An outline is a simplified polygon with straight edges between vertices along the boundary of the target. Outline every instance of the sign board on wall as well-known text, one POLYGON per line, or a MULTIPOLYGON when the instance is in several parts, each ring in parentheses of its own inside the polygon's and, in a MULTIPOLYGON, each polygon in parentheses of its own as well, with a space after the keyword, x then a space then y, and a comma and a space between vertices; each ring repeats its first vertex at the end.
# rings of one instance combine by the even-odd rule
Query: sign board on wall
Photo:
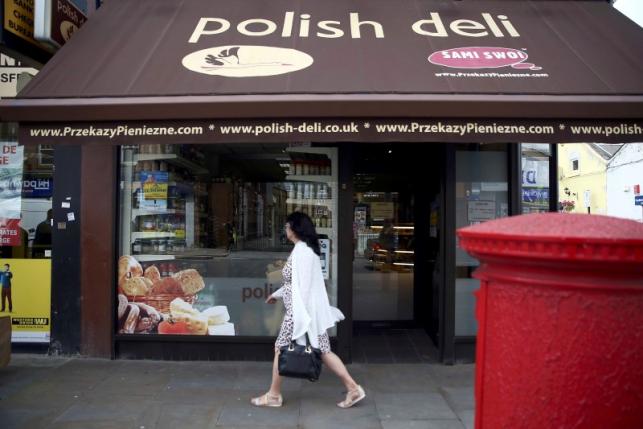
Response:
POLYGON ((87 18, 83 12, 71 2, 67 0, 35 0, 35 14, 34 37, 43 44, 53 49, 59 48, 66 43, 76 30, 84 24, 87 18))
POLYGON ((643 206, 643 195, 636 195, 635 198, 635 205, 643 206))
POLYGON ((330 257, 330 239, 319 239, 320 250, 321 254, 320 256, 321 264, 322 271, 325 279, 329 279, 330 257))
POLYGON ((484 221, 491 220, 496 218, 496 205, 495 201, 468 201, 468 218, 469 222, 479 222, 484 221))
POLYGON ((0 98, 15 97, 31 78, 32 78, 39 72, 36 68, 24 66, 20 61, 13 57, 4 53, 0 53, 0 98))
POLYGON ((371 202, 370 207, 371 219, 375 220, 394 219, 395 216, 394 211, 394 202, 371 202))
POLYGON ((12 342, 49 342, 51 313, 50 309, 51 283, 51 259, 2 259, 0 263, 0 271, 5 271, 5 264, 8 264, 11 275, 11 291, 12 313, 5 313, 11 315, 12 335, 12 342))
POLYGON ((22 187, 23 153, 24 147, 12 142, 0 143, 0 239, 5 246, 21 246, 21 237, 19 224, 21 217, 22 187))
POLYGON ((34 0, 4 0, 4 19, 3 26, 4 30, 9 32, 35 45, 40 46, 38 42, 34 38, 33 30, 34 28, 34 0))

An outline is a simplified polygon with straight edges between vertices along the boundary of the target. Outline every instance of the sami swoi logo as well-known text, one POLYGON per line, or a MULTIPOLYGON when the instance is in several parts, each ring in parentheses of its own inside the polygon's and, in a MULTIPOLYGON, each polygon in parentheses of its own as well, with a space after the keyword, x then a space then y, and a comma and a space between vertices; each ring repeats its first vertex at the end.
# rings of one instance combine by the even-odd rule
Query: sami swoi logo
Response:
POLYGON ((480 69, 510 67, 517 69, 540 70, 543 68, 526 61, 528 57, 527 53, 521 50, 503 47, 460 47, 433 52, 428 58, 428 61, 434 64, 452 68, 467 69, 480 69))
POLYGON ((264 46, 237 45, 208 48, 194 52, 185 56, 182 61, 182 65, 192 71, 205 74, 232 77, 246 77, 269 76, 284 74, 307 68, 313 63, 313 59, 310 55, 294 49, 264 46))

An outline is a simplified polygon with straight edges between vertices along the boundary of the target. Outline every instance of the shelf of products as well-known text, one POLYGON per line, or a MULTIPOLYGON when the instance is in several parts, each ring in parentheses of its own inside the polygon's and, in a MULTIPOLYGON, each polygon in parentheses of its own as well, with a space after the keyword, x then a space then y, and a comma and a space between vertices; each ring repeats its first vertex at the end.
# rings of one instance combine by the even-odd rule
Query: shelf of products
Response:
POLYGON ((124 242, 130 245, 130 249, 124 249, 123 254, 131 254, 142 261, 171 260, 191 249, 205 245, 206 238, 204 225, 207 219, 207 202, 204 198, 207 194, 207 187, 200 176, 209 172, 201 164, 206 158, 198 148, 175 145, 146 144, 132 150, 129 177, 130 181, 126 189, 131 189, 132 197, 129 205, 131 222, 124 232, 124 242))
POLYGON ((139 154, 134 157, 134 162, 155 161, 164 161, 177 167, 189 170, 196 175, 208 174, 208 169, 194 162, 173 153, 164 153, 162 154, 139 154))
POLYGON ((332 176, 328 175, 293 175, 289 174, 286 179, 290 181, 313 182, 320 182, 325 183, 331 180, 332 176))
POLYGON ((176 256, 172 255, 166 255, 144 254, 136 254, 135 256, 138 261, 142 262, 157 261, 174 260, 176 256))

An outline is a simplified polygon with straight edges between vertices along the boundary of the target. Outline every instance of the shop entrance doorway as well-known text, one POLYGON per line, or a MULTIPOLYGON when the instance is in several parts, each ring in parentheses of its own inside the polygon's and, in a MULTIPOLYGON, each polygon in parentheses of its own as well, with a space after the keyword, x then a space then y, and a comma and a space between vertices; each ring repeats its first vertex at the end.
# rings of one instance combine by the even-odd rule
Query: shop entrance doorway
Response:
POLYGON ((352 203, 353 239, 352 294, 353 334, 352 355, 355 362, 417 362, 437 360, 437 351, 429 334, 437 332, 438 312, 432 301, 437 302, 436 261, 439 256, 439 241, 437 216, 442 174, 441 170, 443 149, 441 145, 396 144, 357 144, 352 147, 353 170, 352 175, 353 188, 352 203))

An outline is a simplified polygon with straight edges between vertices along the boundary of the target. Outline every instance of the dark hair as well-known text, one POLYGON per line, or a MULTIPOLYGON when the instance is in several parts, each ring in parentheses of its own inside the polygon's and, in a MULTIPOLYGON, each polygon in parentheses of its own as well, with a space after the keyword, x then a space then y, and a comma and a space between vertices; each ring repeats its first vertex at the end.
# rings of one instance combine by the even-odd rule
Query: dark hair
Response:
POLYGON ((299 240, 304 241, 317 255, 321 255, 317 234, 313 223, 311 219, 307 214, 300 212, 293 212, 286 219, 292 230, 299 240))

